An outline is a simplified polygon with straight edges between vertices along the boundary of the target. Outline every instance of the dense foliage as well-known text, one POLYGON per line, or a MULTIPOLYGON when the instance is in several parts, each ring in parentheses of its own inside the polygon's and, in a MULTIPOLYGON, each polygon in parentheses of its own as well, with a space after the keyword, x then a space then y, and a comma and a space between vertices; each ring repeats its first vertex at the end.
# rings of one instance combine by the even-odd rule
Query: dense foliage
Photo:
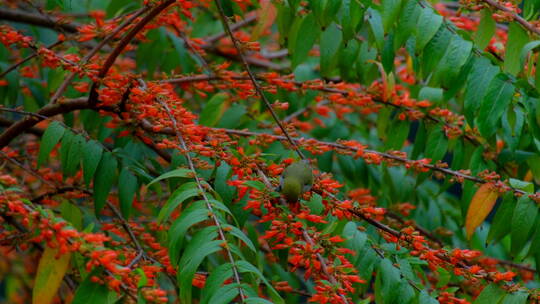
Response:
POLYGON ((0 300, 4 303, 438 303, 532 303, 540 301, 537 272, 540 262, 540 194, 534 192, 540 182, 540 39, 540 1, 468 0, 438 3, 421 0, 147 0, 141 1, 119 0, 2 0, 0 8, 0 251, 0 300), (296 202, 288 201, 279 193, 280 175, 291 162, 308 159, 315 175, 313 186, 296 202))

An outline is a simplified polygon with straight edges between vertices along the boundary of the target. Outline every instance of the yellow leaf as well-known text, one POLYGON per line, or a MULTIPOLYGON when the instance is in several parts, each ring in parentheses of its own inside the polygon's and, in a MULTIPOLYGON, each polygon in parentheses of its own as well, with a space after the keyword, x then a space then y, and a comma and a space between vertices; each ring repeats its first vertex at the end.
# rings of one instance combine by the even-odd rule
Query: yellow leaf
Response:
POLYGON ((259 0, 261 8, 257 12, 258 17, 257 19, 258 21, 256 25, 253 29, 251 37, 251 41, 256 41, 269 27, 273 25, 277 14, 277 10, 273 4, 270 0, 259 0))
POLYGON ((51 303, 59 288, 63 278, 68 268, 71 255, 71 253, 64 253, 57 259, 58 250, 55 248, 46 247, 40 259, 36 275, 33 291, 33 295, 32 304, 47 304, 51 303))
POLYGON ((533 180, 534 176, 531 171, 532 170, 528 170, 526 174, 523 179, 523 181, 529 182, 533 180))
POLYGON ((499 193, 492 184, 485 183, 477 190, 471 201, 467 214, 465 223, 466 233, 467 239, 470 239, 475 230, 485 219, 492 209, 498 197, 499 193))

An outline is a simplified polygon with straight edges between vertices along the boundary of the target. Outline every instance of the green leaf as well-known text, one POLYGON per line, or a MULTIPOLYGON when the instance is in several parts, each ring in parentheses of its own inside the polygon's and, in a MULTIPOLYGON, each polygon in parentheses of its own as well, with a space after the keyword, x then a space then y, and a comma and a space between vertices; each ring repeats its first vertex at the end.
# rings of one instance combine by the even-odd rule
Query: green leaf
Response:
POLYGON ((266 185, 263 182, 254 180, 243 181, 243 185, 253 188, 257 189, 257 190, 261 191, 265 189, 266 189, 266 185))
POLYGON ((373 34, 376 44, 378 50, 380 51, 383 49, 384 45, 384 30, 382 22, 382 18, 379 12, 380 11, 375 10, 371 8, 368 8, 367 12, 368 16, 368 22, 370 26, 371 32, 373 34))
POLYGON ((458 35, 453 35, 452 39, 443 57, 439 63, 433 76, 431 82, 435 83, 440 80, 445 88, 449 88, 456 82, 456 78, 459 74, 460 70, 465 64, 471 54, 473 44, 469 41, 463 39, 458 35))
POLYGON ((292 55, 292 59, 291 68, 295 69, 294 68, 306 60, 309 52, 312 48, 316 40, 319 35, 319 28, 313 14, 309 14, 301 19, 299 19, 293 24, 289 38, 289 43, 288 47, 289 51, 292 55))
POLYGON ((326 77, 330 77, 332 72, 335 68, 337 64, 337 56, 342 40, 342 33, 335 23, 333 23, 328 26, 324 32, 322 32, 320 44, 320 62, 321 74, 326 77))
POLYGON ((240 260, 235 263, 239 272, 243 273, 247 272, 255 274, 262 282, 266 285, 269 292, 272 296, 275 303, 284 303, 283 299, 281 297, 277 291, 276 291, 272 285, 260 271, 260 270, 248 262, 243 260, 240 260))
POLYGON ((113 185, 116 178, 117 161, 113 154, 109 152, 105 152, 99 164, 94 177, 94 196, 95 212, 98 216, 106 202, 108 195, 111 190, 113 185))
POLYGON ((379 266, 379 272, 381 279, 381 290, 385 303, 392 303, 397 300, 400 293, 398 288, 400 280, 400 273, 398 269, 394 267, 391 261, 387 259, 383 259, 379 266))
POLYGON ((32 296, 32 304, 47 304, 52 303, 53 299, 57 292, 68 269, 71 255, 71 252, 63 253, 57 259, 58 249, 45 246, 45 248, 39 262, 35 278, 35 281, 32 296))
POLYGON ((531 182, 527 182, 512 178, 510 178, 509 181, 510 186, 516 189, 519 189, 531 194, 534 192, 534 186, 531 182))
POLYGON ((61 204, 60 208, 61 216, 67 221, 74 227, 78 230, 82 230, 82 225, 83 215, 80 209, 66 200, 61 204))
POLYGON ((246 299, 245 303, 250 304, 271 304, 274 302, 271 302, 265 299, 257 297, 252 297, 247 299, 246 299))
POLYGON ((221 286, 217 292, 211 297, 208 303, 217 304, 226 304, 233 303, 233 300, 238 296, 239 292, 239 284, 237 283, 233 283, 231 284, 227 284, 223 286, 221 286))
POLYGON ((39 168, 43 163, 47 161, 50 154, 53 149, 58 143, 64 135, 65 129, 59 122, 54 121, 49 124, 42 137, 38 156, 37 165, 39 168))
POLYGON ((442 127, 443 126, 437 125, 429 132, 428 131, 428 136, 426 146, 425 156, 432 159, 432 163, 442 159, 446 153, 448 146, 448 140, 442 127))
MULTIPOLYGON (((540 92, 540 69, 536 69, 535 74, 535 86, 537 91, 540 92)), ((540 56, 537 57, 536 65, 537 67, 540 66, 540 56)))
POLYGON ((257 251, 254 245, 250 239, 245 235, 243 231, 233 225, 225 224, 223 226, 227 232, 231 234, 239 239, 244 242, 247 247, 254 252, 258 252, 257 251))
POLYGON ((433 72, 441 60, 448 49, 450 43, 455 35, 451 32, 444 26, 439 28, 439 29, 433 37, 427 44, 422 52, 421 61, 422 76, 427 76, 433 72))
POLYGON ((523 12, 522 17, 523 15, 526 20, 529 20, 538 19, 538 18, 540 11, 540 1, 538 0, 524 0, 523 3, 523 12))
POLYGON ((409 133, 410 126, 410 122, 405 120, 394 119, 394 121, 389 129, 389 132, 386 147, 387 149, 396 150, 401 149, 407 138, 409 133))
POLYGON ((229 175, 231 168, 226 162, 222 162, 220 166, 216 170, 215 180, 214 184, 214 188, 221 198, 222 198, 224 203, 228 204, 232 201, 235 191, 234 187, 227 184, 227 180, 229 179, 229 175))
POLYGON ((204 287, 201 292, 201 304, 207 304, 210 298, 214 296, 222 285, 223 285, 224 281, 232 277, 233 274, 232 269, 232 264, 228 263, 225 263, 220 265, 210 272, 210 274, 207 278, 204 287))
POLYGON ((525 63, 525 59, 526 60, 529 53, 540 46, 540 40, 536 40, 526 44, 521 51, 520 60, 520 67, 523 67, 525 63))
POLYGON ((116 16, 123 13, 124 12, 135 9, 139 7, 139 5, 136 1, 126 0, 117 0, 113 1, 110 1, 109 5, 108 5, 106 10, 107 14, 107 18, 110 18, 116 16))
POLYGON ((382 0, 380 8, 382 21, 384 30, 385 33, 389 32, 389 30, 394 24, 398 16, 399 16, 402 4, 401 0, 382 0))
POLYGON ((432 103, 439 104, 443 101, 443 89, 439 88, 429 87, 422 87, 419 92, 418 95, 418 99, 421 100, 428 100, 432 102, 432 103))
POLYGON ((227 94, 223 93, 217 93, 210 98, 205 104, 199 118, 199 124, 211 127, 215 126, 221 118, 223 114, 224 106, 224 102, 227 98, 227 94))
POLYGON ((500 120, 504 112, 507 108, 511 101, 514 93, 514 86, 506 74, 499 74, 490 82, 485 96, 480 107, 477 123, 480 133, 485 137, 490 137, 497 131, 500 120))
MULTIPOLYGON (((285 42, 285 39, 289 38, 289 35, 292 31, 291 27, 293 22, 294 14, 295 10, 293 10, 289 4, 285 2, 279 3, 274 3, 277 8, 277 16, 276 21, 279 34, 279 43, 282 44, 285 42)), ((298 20, 298 18, 295 19, 298 20)))
POLYGON ((171 263, 175 266, 177 263, 181 246, 185 235, 190 227, 205 220, 209 218, 208 209, 207 209, 204 201, 198 201, 189 205, 181 214, 179 218, 174 221, 169 230, 169 252, 171 263))
POLYGON ((437 270, 437 274, 438 272, 439 279, 436 286, 437 288, 441 288, 447 285, 451 279, 452 276, 450 272, 445 269, 441 267, 438 267, 437 270))
POLYGON ((428 43, 435 35, 439 30, 443 22, 443 17, 438 14, 431 8, 427 7, 422 9, 422 11, 418 20, 416 34, 417 32, 416 43, 416 50, 418 53, 421 52, 428 43))
POLYGON ((223 248, 220 246, 223 240, 214 240, 218 235, 216 226, 209 226, 197 232, 189 242, 178 264, 178 270, 179 298, 182 303, 191 303, 192 293, 192 281, 198 267, 207 256, 213 253, 220 251, 223 248))
POLYGON ((188 182, 183 185, 173 192, 165 204, 160 211, 157 219, 159 224, 167 220, 172 212, 182 203, 186 200, 193 197, 199 196, 200 192, 197 186, 197 182, 188 182))
POLYGON ((474 304, 497 304, 502 300, 506 293, 505 291, 496 284, 492 283, 484 288, 480 294, 473 303, 474 304))
POLYGON ((422 8, 418 2, 419 1, 406 1, 400 15, 398 27, 399 29, 396 33, 396 46, 401 46, 410 36, 416 32, 416 26, 421 13, 422 13, 422 8))
POLYGON ((312 214, 320 215, 323 211, 324 210, 324 206, 322 202, 322 198, 319 194, 315 193, 314 193, 311 198, 306 204, 310 210, 312 214))
POLYGON ((211 207, 218 209, 227 213, 232 216, 234 216, 233 215, 230 209, 223 203, 215 199, 208 198, 208 202, 213 206, 211 207))
POLYGON ((246 114, 247 110, 245 105, 241 104, 235 104, 226 110, 221 119, 217 125, 217 127, 234 129, 238 127, 242 122, 242 117, 246 114))
POLYGON ((531 245, 528 252, 527 256, 531 256, 535 258, 536 262, 536 268, 537 270, 539 266, 538 259, 540 252, 540 225, 537 225, 536 230, 532 237, 531 241, 531 245))
POLYGON ((324 21, 322 22, 323 28, 326 28, 333 20, 337 20, 337 18, 336 17, 341 6, 341 1, 323 1, 325 2, 323 14, 323 19, 324 21))
POLYGON ((359 57, 359 53, 360 43, 356 40, 351 40, 347 42, 346 41, 344 47, 341 48, 339 52, 338 57, 340 73, 343 78, 348 80, 352 80, 356 79, 356 69, 351 68, 355 63, 359 57))
POLYGON ((465 97, 464 98, 464 113, 468 122, 472 127, 472 124, 476 115, 476 112, 482 103, 488 89, 490 83, 500 71, 499 67, 492 64, 489 59, 482 57, 474 58, 473 66, 467 80, 465 97))
POLYGON ((165 173, 156 178, 150 182, 147 186, 148 187, 157 182, 162 180, 171 178, 176 177, 192 178, 194 176, 192 171, 189 169, 183 168, 179 168, 165 173))
POLYGON ((341 8, 341 18, 340 23, 342 28, 343 36, 344 41, 348 41, 352 39, 356 33, 356 28, 362 19, 363 15, 363 10, 358 1, 352 0, 343 0, 341 8))
POLYGON ((86 141, 84 137, 78 134, 73 137, 70 145, 68 153, 66 166, 65 169, 65 173, 67 176, 71 176, 75 174, 80 164, 82 151, 85 145, 86 141))
POLYGON ((527 299, 529 295, 527 292, 520 291, 509 294, 505 296, 501 304, 523 304, 527 303, 527 299))
MULTIPOLYGON (((177 36, 173 32, 167 31, 166 36, 170 41, 174 47, 175 51, 174 58, 178 61, 172 61, 172 63, 180 66, 183 73, 188 73, 196 71, 195 63, 200 61, 198 57, 192 55, 186 48, 186 45, 184 40, 177 36)), ((156 49, 150 48, 150 52, 156 49)), ((166 44, 168 41, 161 40, 166 44)))
POLYGON ((479 49, 484 50, 488 45, 492 37, 495 33, 496 27, 496 23, 492 17, 492 12, 486 8, 481 11, 481 20, 474 37, 474 42, 479 49))
POLYGON ((513 194, 509 194, 504 196, 502 202, 499 206, 492 221, 489 232, 487 238, 487 242, 496 242, 501 239, 510 232, 511 227, 508 223, 509 219, 512 219, 513 214, 515 205, 515 201, 513 194))
POLYGON ((419 293, 419 297, 418 304, 437 304, 439 303, 436 299, 432 297, 424 290, 423 290, 419 293))
POLYGON ((65 176, 67 175, 66 173, 68 164, 69 152, 70 149, 75 136, 75 134, 69 130, 66 130, 62 139, 61 145, 59 151, 62 170, 65 176))
POLYGON ((509 26, 508 34, 508 38, 506 46, 506 50, 504 64, 504 70, 510 74, 515 75, 521 70, 520 63, 520 57, 523 47, 529 42, 529 38, 527 32, 516 22, 511 22, 509 26))
POLYGON ((129 218, 131 213, 132 205, 138 185, 136 176, 132 174, 130 170, 125 166, 121 171, 119 176, 118 189, 118 194, 120 205, 121 212, 124 217, 129 218))
POLYGON ((92 282, 91 279, 94 275, 99 276, 98 271, 94 271, 88 275, 84 281, 80 284, 75 293, 73 300, 70 304, 86 304, 90 303, 95 304, 111 304, 115 303, 117 297, 115 291, 110 291, 106 285, 92 282))
POLYGON ((103 153, 103 150, 101 146, 96 140, 91 140, 86 143, 84 148, 82 152, 83 162, 83 175, 86 186, 88 187, 95 174, 103 153))
POLYGON ((526 243, 529 239, 529 235, 532 229, 538 212, 538 207, 528 196, 524 195, 519 198, 511 220, 511 251, 514 256, 518 254, 522 250, 526 243))

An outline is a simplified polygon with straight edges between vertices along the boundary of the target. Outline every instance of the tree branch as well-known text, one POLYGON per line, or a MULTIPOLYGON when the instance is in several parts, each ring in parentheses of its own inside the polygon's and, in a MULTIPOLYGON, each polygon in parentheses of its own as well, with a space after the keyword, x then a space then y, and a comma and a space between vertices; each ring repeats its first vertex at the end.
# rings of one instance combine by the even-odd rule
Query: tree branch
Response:
POLYGON ((18 10, 4 8, 0 8, 0 20, 5 20, 19 23, 23 23, 45 27, 55 29, 58 27, 67 32, 72 33, 76 33, 78 32, 77 28, 81 26, 81 24, 73 22, 67 22, 63 21, 59 18, 51 16, 47 17, 18 10))
POLYGON ((536 26, 530 23, 518 14, 516 13, 511 9, 505 6, 494 0, 480 0, 480 2, 483 2, 487 4, 492 7, 504 12, 509 13, 513 16, 514 20, 516 21, 523 27, 529 31, 537 35, 540 35, 540 27, 536 27, 536 26))

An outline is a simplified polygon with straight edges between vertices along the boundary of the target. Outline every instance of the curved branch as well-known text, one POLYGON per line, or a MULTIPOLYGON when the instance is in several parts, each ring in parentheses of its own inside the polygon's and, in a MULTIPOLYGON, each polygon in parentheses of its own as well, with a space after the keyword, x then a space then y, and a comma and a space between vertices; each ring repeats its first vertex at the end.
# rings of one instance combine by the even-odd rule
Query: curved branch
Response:
MULTIPOLYGON (((132 29, 118 44, 109 56, 105 62, 103 66, 98 75, 98 77, 100 80, 105 77, 109 70, 112 66, 116 59, 124 49, 130 42, 146 25, 148 23, 162 11, 175 2, 175 0, 167 0, 154 8, 136 25, 132 29)), ((93 83, 90 91, 89 100, 90 105, 94 106, 97 101, 98 94, 97 91, 100 85, 99 81, 93 83)))
POLYGON ((22 133, 34 126, 45 118, 69 112, 76 110, 88 108, 88 102, 86 98, 79 98, 77 99, 73 99, 68 102, 53 104, 49 104, 40 109, 35 115, 29 115, 9 126, 0 136, 0 149, 6 146, 15 138, 22 133))

